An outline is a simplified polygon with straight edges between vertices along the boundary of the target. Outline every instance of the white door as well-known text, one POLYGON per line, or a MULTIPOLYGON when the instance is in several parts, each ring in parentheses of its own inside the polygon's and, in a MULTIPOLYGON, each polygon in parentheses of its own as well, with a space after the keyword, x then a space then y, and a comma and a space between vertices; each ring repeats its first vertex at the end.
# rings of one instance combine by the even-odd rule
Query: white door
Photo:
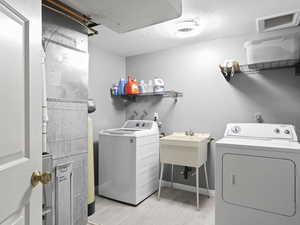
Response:
POLYGON ((42 119, 41 107, 42 93, 41 70, 41 4, 40 0, 0 0, 0 113, 0 225, 42 225, 42 185, 37 185, 34 189, 31 183, 31 176, 34 170, 42 170, 42 160, 41 155, 42 149, 42 139, 41 135, 42 119))
POLYGON ((223 159, 223 199, 228 203, 240 206, 263 211, 284 216, 294 216, 296 212, 296 166, 294 162, 288 159, 272 158, 258 156, 254 156, 233 154, 224 154, 223 159))

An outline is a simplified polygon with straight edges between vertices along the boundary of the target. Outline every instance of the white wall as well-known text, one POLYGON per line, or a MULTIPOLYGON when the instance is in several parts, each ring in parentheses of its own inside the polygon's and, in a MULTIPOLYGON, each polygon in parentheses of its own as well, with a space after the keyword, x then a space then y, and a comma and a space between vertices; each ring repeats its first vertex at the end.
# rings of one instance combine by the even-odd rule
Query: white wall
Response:
MULTIPOLYGON (((247 36, 234 38, 216 40, 175 48, 154 53, 130 57, 126 58, 126 73, 145 80, 151 79, 156 76, 165 79, 167 89, 173 89, 182 91, 184 95, 176 104, 170 99, 147 98, 132 104, 127 111, 127 118, 132 117, 134 109, 141 115, 144 109, 152 116, 155 111, 159 112, 163 122, 164 129, 169 132, 176 131, 184 131, 190 128, 199 132, 209 132, 216 139, 222 137, 226 124, 230 122, 254 122, 254 115, 257 111, 262 113, 265 122, 276 123, 288 123, 296 125, 300 135, 300 76, 295 76, 294 69, 285 69, 264 71, 259 74, 237 74, 230 83, 223 78, 217 66, 226 59, 236 59, 242 63, 246 62, 245 51, 242 44, 252 37, 247 36)), ((209 178, 211 187, 214 187, 214 149, 210 150, 209 157, 209 178)), ((181 183, 194 184, 195 176, 185 181, 179 173, 182 168, 177 168, 175 179, 181 183)))
POLYGON ((125 57, 118 56, 112 53, 105 51, 98 47, 98 41, 97 37, 91 37, 89 40, 89 52, 90 56, 89 63, 89 98, 95 99, 96 107, 96 112, 89 114, 93 120, 93 128, 94 132, 93 136, 94 140, 94 159, 95 185, 98 186, 98 173, 99 169, 98 158, 98 134, 99 130, 104 129, 118 127, 124 123, 125 117, 125 112, 124 107, 120 104, 112 99, 110 94, 110 90, 112 83, 118 81, 121 77, 125 77, 125 57))
POLYGON ((93 118, 94 126, 94 140, 97 141, 98 139, 98 130, 116 127, 118 127, 124 122, 125 118, 125 113, 124 108, 114 103, 114 102, 110 95, 110 88, 113 82, 118 81, 121 77, 125 77, 125 58, 105 51, 99 48, 97 44, 97 39, 89 38, 89 52, 90 56, 89 69, 89 97, 95 100, 97 111, 89 115, 93 118))

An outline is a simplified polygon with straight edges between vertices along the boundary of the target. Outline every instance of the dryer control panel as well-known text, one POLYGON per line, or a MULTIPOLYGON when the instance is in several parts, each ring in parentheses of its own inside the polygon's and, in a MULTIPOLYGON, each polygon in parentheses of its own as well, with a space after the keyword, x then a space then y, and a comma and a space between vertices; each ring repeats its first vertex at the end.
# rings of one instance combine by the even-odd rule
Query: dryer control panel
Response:
POLYGON ((237 123, 235 124, 227 124, 227 127, 224 136, 227 137, 235 137, 259 139, 266 139, 277 140, 277 139, 297 142, 298 141, 294 125, 276 124, 252 123, 237 123))

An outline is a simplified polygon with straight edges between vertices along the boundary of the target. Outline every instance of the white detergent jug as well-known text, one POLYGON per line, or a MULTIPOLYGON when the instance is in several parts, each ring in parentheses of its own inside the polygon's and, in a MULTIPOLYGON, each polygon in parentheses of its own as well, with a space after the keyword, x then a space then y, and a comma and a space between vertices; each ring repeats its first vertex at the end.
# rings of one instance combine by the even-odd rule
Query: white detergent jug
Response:
POLYGON ((161 78, 155 78, 154 81, 154 92, 160 92, 164 91, 165 87, 164 82, 161 78))
POLYGON ((154 89, 153 91, 153 81, 151 80, 149 80, 147 86, 146 90, 148 90, 145 92, 149 93, 153 93, 154 89))

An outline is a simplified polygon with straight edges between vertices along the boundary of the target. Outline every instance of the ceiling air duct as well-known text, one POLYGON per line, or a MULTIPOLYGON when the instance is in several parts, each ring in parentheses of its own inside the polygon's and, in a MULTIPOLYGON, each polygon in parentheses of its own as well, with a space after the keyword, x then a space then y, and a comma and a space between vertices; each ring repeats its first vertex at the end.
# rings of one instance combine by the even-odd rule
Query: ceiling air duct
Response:
POLYGON ((279 30, 294 27, 299 25, 300 21, 300 10, 296 11, 295 11, 287 13, 275 15, 267 17, 259 18, 257 20, 257 31, 260 32, 265 32, 279 30))

